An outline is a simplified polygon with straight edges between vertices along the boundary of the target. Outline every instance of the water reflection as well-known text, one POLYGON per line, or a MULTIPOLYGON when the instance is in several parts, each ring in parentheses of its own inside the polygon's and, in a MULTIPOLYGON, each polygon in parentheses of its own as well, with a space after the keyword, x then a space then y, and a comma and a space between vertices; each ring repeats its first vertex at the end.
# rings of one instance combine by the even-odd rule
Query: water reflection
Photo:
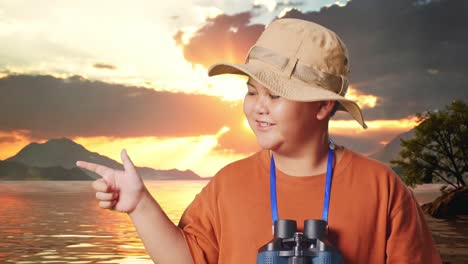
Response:
MULTIPOLYGON (((0 182, 0 263, 114 263, 127 264, 152 263, 128 216, 121 213, 100 209, 89 182, 17 181, 19 182, 0 182)), ((463 217, 455 221, 439 220, 425 216, 435 241, 445 263, 468 263, 468 252, 465 247, 468 243, 468 217, 463 217)), ((153 181, 146 184, 151 193, 158 201, 174 223, 178 223, 183 211, 201 189, 206 185, 207 181, 153 181)), ((424 186, 413 190, 420 204, 434 200, 438 196, 437 186, 424 186)))
MULTIPOLYGON (((89 182, 0 182, 0 246, 0 263, 151 263, 130 219, 127 215, 99 208, 89 182)), ((173 222, 177 224, 183 211, 202 187, 206 185, 207 181, 168 181, 158 182, 147 182, 147 187, 165 210, 173 222)))

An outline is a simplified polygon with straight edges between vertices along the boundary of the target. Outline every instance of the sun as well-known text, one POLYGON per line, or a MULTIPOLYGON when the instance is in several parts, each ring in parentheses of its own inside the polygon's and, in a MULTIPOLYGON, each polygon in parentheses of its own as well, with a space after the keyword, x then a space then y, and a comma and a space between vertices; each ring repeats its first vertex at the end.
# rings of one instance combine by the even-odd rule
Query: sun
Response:
POLYGON ((225 100, 230 101, 240 101, 244 98, 246 91, 246 87, 247 77, 240 75, 227 74, 222 76, 214 76, 209 79, 210 85, 213 89, 209 93, 219 96, 225 100))

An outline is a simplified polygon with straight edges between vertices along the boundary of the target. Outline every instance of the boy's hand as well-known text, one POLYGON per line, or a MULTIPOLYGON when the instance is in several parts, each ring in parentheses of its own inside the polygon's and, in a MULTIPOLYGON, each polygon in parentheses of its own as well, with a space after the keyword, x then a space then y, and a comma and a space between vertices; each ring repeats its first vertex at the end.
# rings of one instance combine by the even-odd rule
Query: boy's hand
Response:
POLYGON ((135 167, 124 149, 121 153, 121 157, 124 167, 124 171, 116 170, 97 164, 81 161, 76 162, 77 166, 94 172, 103 177, 93 182, 92 186, 96 191, 96 197, 99 201, 99 207, 107 209, 113 209, 120 212, 130 213, 135 209, 146 191, 143 181, 136 171, 135 167))

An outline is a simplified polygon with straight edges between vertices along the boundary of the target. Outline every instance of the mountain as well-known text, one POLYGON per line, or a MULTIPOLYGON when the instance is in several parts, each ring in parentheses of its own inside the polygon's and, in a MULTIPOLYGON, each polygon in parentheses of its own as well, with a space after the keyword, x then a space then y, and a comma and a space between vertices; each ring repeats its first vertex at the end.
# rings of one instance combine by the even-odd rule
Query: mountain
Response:
POLYGON ((390 166, 390 161, 397 158, 401 150, 400 141, 402 139, 407 140, 413 137, 414 135, 414 129, 412 129, 408 131, 398 135, 378 151, 370 155, 369 157, 380 161, 385 163, 390 166))
POLYGON ((60 181, 69 180, 93 180, 93 178, 88 175, 78 168, 66 169, 58 166, 52 167, 41 168, 37 167, 31 167, 20 163, 9 161, 0 161, 0 180, 62 180, 60 181))
MULTIPOLYGON (((58 139, 51 139, 45 143, 31 143, 18 152, 16 155, 9 158, 4 161, 9 163, 0 163, 0 174, 3 170, 7 171, 3 167, 9 164, 10 168, 18 168, 10 163, 20 164, 32 168, 43 168, 60 167, 66 170, 82 171, 92 179, 100 178, 100 176, 92 172, 78 168, 75 164, 77 160, 81 160, 99 164, 115 169, 123 170, 123 165, 114 160, 95 152, 91 152, 82 146, 67 138, 62 138, 58 139)), ((204 179, 192 171, 188 170, 182 171, 176 169, 168 170, 156 170, 146 167, 136 167, 138 173, 146 180, 193 180, 204 179)), ((22 178, 23 176, 17 174, 16 178, 22 178)), ((19 168, 13 171, 21 171, 19 168)))
POLYGON ((39 167, 45 167, 60 166, 66 169, 70 169, 76 167, 75 162, 78 160, 86 160, 92 162, 101 161, 103 165, 109 166, 110 165, 118 165, 118 163, 106 157, 94 152, 90 152, 80 145, 66 138, 59 139, 51 139, 45 143, 30 143, 22 149, 14 156, 11 157, 5 160, 16 162, 30 166, 39 167))

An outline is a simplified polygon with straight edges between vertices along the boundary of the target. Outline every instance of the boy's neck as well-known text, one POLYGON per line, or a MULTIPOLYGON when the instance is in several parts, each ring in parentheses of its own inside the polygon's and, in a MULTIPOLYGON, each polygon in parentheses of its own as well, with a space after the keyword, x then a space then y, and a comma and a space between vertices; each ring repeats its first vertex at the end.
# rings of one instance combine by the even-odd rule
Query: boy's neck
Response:
MULTIPOLYGON (((329 143, 328 135, 326 135, 310 146, 305 147, 298 151, 286 154, 274 151, 270 151, 274 156, 276 168, 287 175, 294 176, 312 176, 326 173, 327 166, 329 143)), ((342 155, 343 150, 337 147, 335 150, 335 159, 334 164, 337 164, 342 155)))

